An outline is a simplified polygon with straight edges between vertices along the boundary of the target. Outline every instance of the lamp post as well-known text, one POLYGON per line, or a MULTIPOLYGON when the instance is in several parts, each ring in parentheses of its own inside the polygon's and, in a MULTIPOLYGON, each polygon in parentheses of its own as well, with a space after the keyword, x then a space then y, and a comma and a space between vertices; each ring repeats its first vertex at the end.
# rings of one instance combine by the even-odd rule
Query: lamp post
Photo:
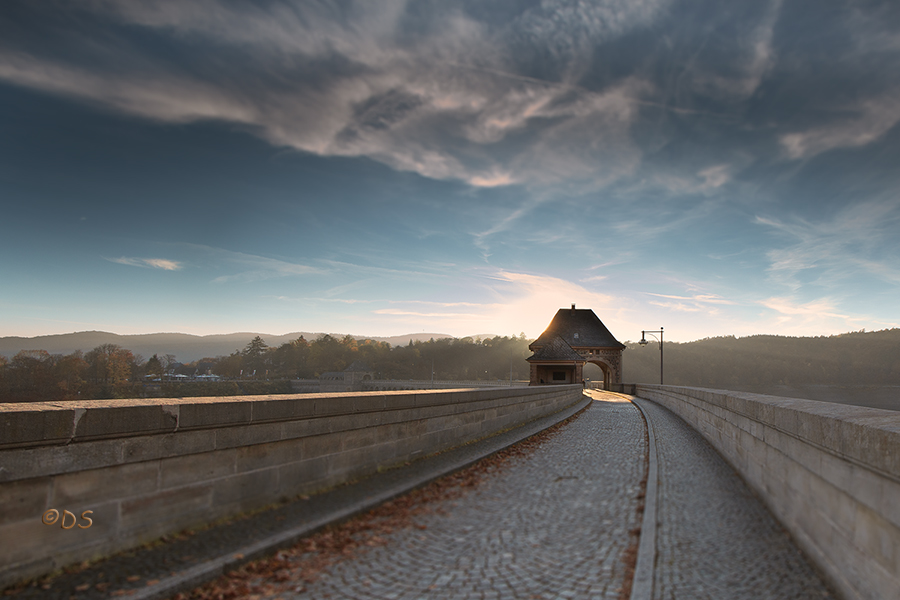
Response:
POLYGON ((649 334, 657 340, 659 344, 660 354, 660 385, 663 385, 663 327, 661 326, 660 330, 648 331, 642 331, 642 338, 639 342, 640 345, 645 346, 649 343, 644 337, 649 334), (659 333, 658 339, 654 334, 659 333))

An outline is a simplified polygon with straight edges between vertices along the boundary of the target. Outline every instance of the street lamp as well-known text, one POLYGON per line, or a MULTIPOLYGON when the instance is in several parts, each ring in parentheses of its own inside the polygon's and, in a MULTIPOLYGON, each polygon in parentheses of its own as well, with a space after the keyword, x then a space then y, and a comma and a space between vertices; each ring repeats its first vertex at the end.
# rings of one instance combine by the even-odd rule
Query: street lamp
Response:
POLYGON ((660 356, 660 385, 663 385, 663 329, 662 325, 659 331, 642 331, 642 339, 638 342, 642 346, 646 346, 649 342, 644 338, 648 334, 655 338, 659 342, 660 356), (658 339, 654 334, 659 333, 658 339))

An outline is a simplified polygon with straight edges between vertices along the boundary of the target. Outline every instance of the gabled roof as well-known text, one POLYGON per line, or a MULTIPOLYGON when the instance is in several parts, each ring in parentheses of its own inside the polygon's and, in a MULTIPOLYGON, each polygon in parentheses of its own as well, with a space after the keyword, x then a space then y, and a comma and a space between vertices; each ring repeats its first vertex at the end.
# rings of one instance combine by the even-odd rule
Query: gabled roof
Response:
POLYGON ((571 347, 587 347, 626 348, 611 333, 591 309, 575 309, 573 304, 572 308, 565 308, 559 309, 548 327, 530 346, 543 346, 549 343, 554 336, 559 336, 571 347))
POLYGON ((528 361, 572 361, 585 362, 585 359, 576 352, 562 337, 555 335, 548 342, 548 343, 537 350, 534 355, 526 359, 528 361))

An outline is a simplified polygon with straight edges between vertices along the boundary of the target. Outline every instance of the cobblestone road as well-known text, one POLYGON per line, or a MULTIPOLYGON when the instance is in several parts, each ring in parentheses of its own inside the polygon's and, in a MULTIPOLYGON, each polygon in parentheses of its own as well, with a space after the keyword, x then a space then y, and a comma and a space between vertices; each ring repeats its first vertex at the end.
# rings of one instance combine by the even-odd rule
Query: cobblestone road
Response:
POLYGON ((671 412, 651 402, 639 400, 654 426, 657 445, 659 477, 657 547, 654 589, 654 600, 817 599, 834 597, 788 535, 735 472, 699 434, 671 412))
POLYGON ((638 526, 637 504, 647 453, 642 417, 632 403, 596 402, 577 419, 523 460, 513 461, 468 494, 448 505, 446 514, 428 514, 418 521, 427 528, 394 532, 387 545, 373 548, 333 566, 296 598, 617 598, 624 579, 623 553, 632 539, 628 531, 638 526))

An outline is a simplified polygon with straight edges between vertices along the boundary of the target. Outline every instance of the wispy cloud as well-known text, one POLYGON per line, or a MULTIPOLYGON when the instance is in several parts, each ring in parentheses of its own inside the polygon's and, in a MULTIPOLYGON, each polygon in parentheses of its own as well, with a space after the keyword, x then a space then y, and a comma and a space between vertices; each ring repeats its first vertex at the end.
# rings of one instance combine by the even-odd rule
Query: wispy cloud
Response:
MULTIPOLYGON (((746 20, 747 26, 740 29, 738 35, 728 40, 726 53, 736 53, 740 58, 732 61, 717 60, 706 66, 696 68, 696 72, 691 74, 698 90, 704 90, 712 96, 735 99, 744 99, 749 97, 755 92, 775 62, 775 51, 773 47, 774 30, 781 12, 782 0, 771 0, 765 3, 761 2, 751 4, 754 13, 758 10, 761 14, 743 14, 743 8, 736 4, 729 5, 729 9, 735 10, 734 18, 746 20)), ((713 53, 723 48, 707 48, 707 52, 713 53)))
POLYGON ((168 271, 174 271, 183 268, 182 263, 168 259, 154 258, 143 258, 121 257, 119 258, 106 258, 106 260, 120 264, 139 267, 160 269, 168 271))
POLYGON ((134 115, 171 122, 213 119, 238 124, 276 144, 328 156, 366 156, 396 168, 439 179, 460 179, 480 188, 514 184, 603 184, 633 171, 641 157, 628 128, 653 86, 633 76, 596 91, 572 85, 592 62, 593 45, 652 22, 669 0, 634 2, 613 0, 597 3, 546 2, 523 13, 497 30, 451 6, 424 15, 423 31, 403 30, 406 1, 349 3, 338 20, 331 9, 312 3, 288 3, 261 8, 211 0, 189 3, 166 1, 150 4, 97 1, 80 8, 153 32, 178 47, 185 39, 200 40, 242 56, 225 67, 218 54, 207 55, 192 46, 189 60, 195 68, 178 68, 138 46, 68 30, 69 37, 83 35, 97 61, 80 65, 64 52, 55 56, 40 49, 0 49, 0 80, 75 97, 134 115), (516 75, 523 55, 547 52, 542 60, 562 77, 554 81, 516 75), (512 135, 518 136, 515 145, 502 144, 512 135), (234 83, 239 79, 252 80, 252 86, 234 83))
POLYGON ((648 303, 652 306, 656 306, 678 312, 699 313, 701 312, 709 316, 721 315, 721 311, 718 307, 724 305, 735 305, 737 303, 715 294, 697 294, 689 296, 672 295, 653 293, 648 292, 646 295, 669 300, 674 300, 676 302, 652 300, 648 303))
POLYGON ((320 269, 303 264, 289 262, 281 260, 235 252, 228 252, 232 263, 245 269, 239 272, 214 278, 212 283, 243 282, 249 282, 282 277, 302 276, 323 273, 320 269))
POLYGON ((824 124, 812 127, 804 131, 785 134, 780 137, 780 142, 788 156, 793 159, 807 158, 835 149, 861 147, 876 141, 896 125, 900 120, 900 88, 895 88, 881 95, 864 99, 851 106, 842 107, 841 112, 851 115, 837 118, 824 124))
POLYGON ((780 321, 786 322, 795 317, 801 317, 805 319, 813 319, 832 318, 844 320, 849 322, 854 320, 851 316, 836 312, 835 303, 827 297, 804 303, 800 303, 792 299, 783 297, 772 297, 758 302, 764 306, 781 314, 780 321))
MULTIPOLYGON (((813 284, 825 287, 841 286, 851 278, 868 275, 893 284, 900 283, 900 247, 896 233, 900 227, 900 200, 886 201, 872 201, 847 207, 839 211, 829 220, 814 222, 796 218, 789 220, 757 216, 755 222, 780 232, 788 242, 784 247, 773 249, 766 253, 771 263, 767 270, 774 281, 796 292, 804 284, 798 275, 805 273, 814 274, 813 284)), ((806 275, 804 280, 809 282, 810 276, 806 275)))
POLYGON ((694 303, 703 304, 733 305, 738 303, 714 294, 699 294, 691 296, 667 295, 647 292, 647 295, 664 298, 694 302, 694 303))
POLYGON ((193 261, 211 271, 227 271, 227 274, 218 276, 212 279, 212 283, 248 282, 283 277, 295 277, 328 273, 328 270, 303 263, 230 250, 209 245, 192 243, 176 243, 171 246, 178 248, 183 253, 193 256, 193 261))
POLYGON ((702 312, 705 310, 695 305, 689 305, 684 303, 651 301, 649 304, 655 306, 679 312, 702 312))
POLYGON ((378 315, 406 316, 423 317, 445 319, 478 319, 483 321, 487 318, 483 314, 471 313, 443 312, 433 312, 407 311, 396 309, 378 309, 372 312, 378 315))

